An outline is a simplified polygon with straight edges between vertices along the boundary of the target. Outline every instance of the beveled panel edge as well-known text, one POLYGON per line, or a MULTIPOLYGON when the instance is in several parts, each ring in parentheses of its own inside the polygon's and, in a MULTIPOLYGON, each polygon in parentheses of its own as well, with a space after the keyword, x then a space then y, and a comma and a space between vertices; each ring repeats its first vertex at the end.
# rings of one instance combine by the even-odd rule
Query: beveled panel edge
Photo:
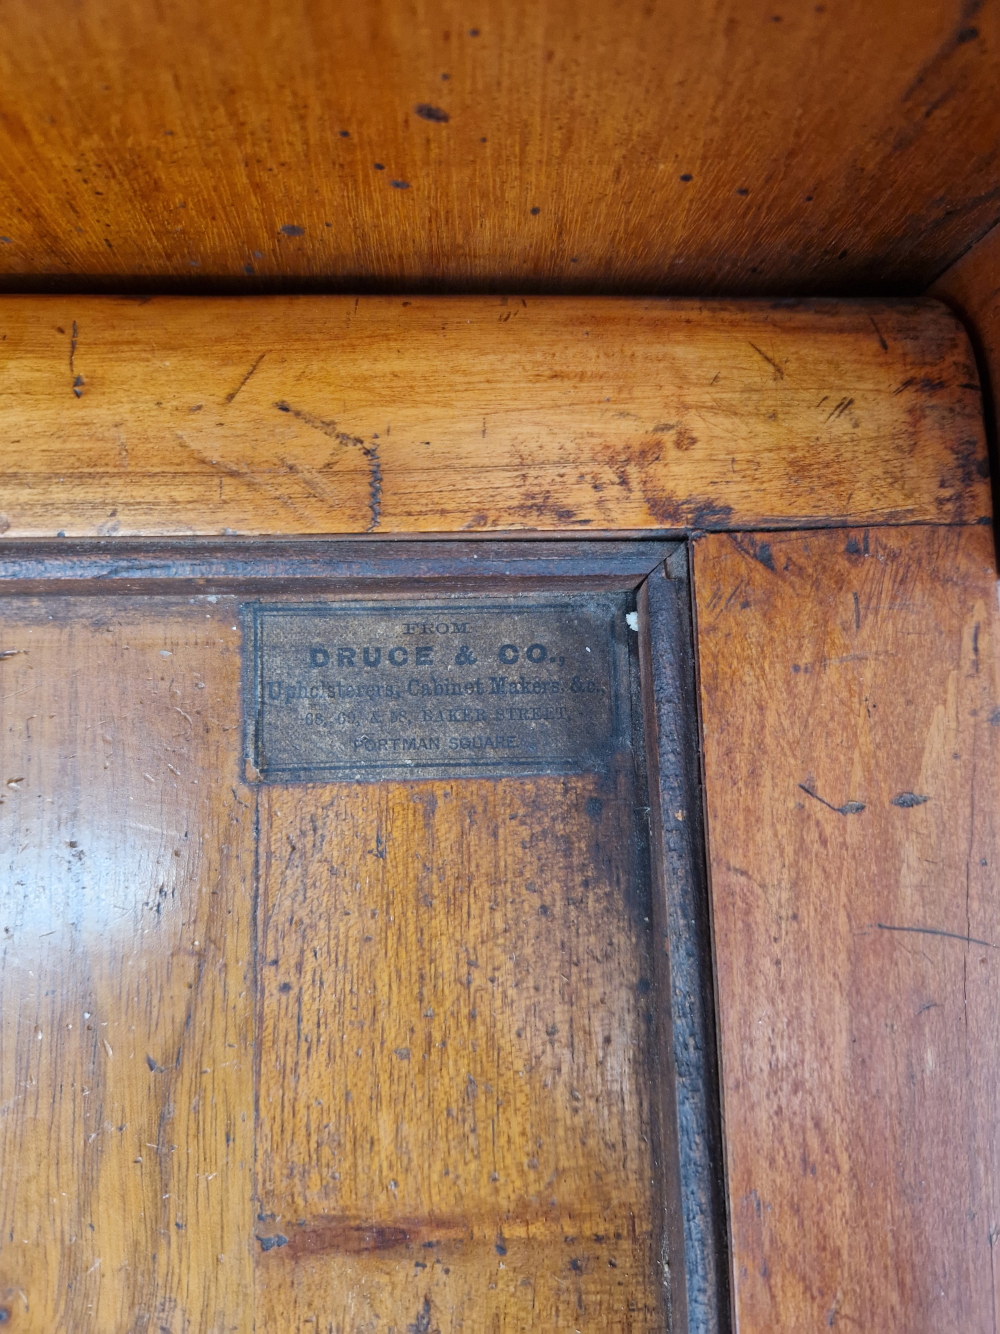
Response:
POLYGON ((677 549, 677 539, 541 540, 489 541, 292 538, 288 539, 180 539, 176 541, 109 538, 0 543, 0 594, 85 593, 119 592, 137 594, 295 592, 300 595, 325 592, 392 593, 418 589, 423 593, 439 590, 481 591, 485 579, 497 590, 544 588, 557 582, 562 586, 627 591, 636 588, 649 572, 677 549))

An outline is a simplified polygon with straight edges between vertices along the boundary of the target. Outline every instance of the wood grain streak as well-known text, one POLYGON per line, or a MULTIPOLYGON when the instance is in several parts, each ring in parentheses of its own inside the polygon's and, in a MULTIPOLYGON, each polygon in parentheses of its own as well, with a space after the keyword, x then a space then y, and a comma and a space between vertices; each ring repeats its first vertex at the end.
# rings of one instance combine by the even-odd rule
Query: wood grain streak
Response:
MULTIPOLYGON (((366 0, 361 4, 250 0, 237 10, 228 0, 81 0, 68 10, 47 0, 9 0, 0 49, 0 272, 7 287, 260 290, 278 285, 348 290, 457 289, 775 294, 919 291, 998 217, 1000 9, 978 0, 784 5, 743 0, 684 5, 674 0, 480 0, 472 9, 456 0, 366 0)), ((229 384, 229 393, 264 348, 256 347, 229 384)))
POLYGON ((696 545, 695 563, 710 853, 736 1310, 742 1334, 783 1329, 905 1330, 918 1334, 988 1334, 996 1328, 995 1244, 1000 1226, 996 1046, 1000 1009, 997 874, 1000 863, 1000 670, 995 570, 989 530, 897 530, 707 538, 696 545))
POLYGON ((976 523, 990 514, 980 394, 968 337, 939 303, 765 303, 477 298, 305 298, 129 300, 9 297, 0 302, 0 530, 13 537, 534 531, 566 534, 898 522, 976 523))

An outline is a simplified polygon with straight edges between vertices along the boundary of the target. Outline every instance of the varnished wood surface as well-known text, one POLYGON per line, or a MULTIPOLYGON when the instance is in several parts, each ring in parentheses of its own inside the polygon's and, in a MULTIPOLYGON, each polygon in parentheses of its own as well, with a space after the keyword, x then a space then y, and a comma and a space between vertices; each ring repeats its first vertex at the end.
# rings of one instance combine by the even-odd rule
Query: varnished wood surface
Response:
POLYGON ((239 600, 217 593, 172 597, 6 597, 0 610, 0 1164, 0 1308, 5 1326, 24 1334, 161 1334, 327 1330, 666 1331, 652 1021, 656 994, 642 795, 627 752, 609 773, 528 780, 252 787, 242 780, 239 600))
POLYGON ((253 0, 237 9, 227 0, 83 0, 69 10, 42 0, 10 0, 0 37, 0 272, 7 287, 80 289, 97 286, 256 289, 275 284, 407 290, 422 284, 465 288, 797 294, 919 291, 996 218, 1000 135, 998 6, 990 0, 775 5, 732 0, 712 5, 666 0, 482 0, 472 9, 449 0, 369 0, 355 5, 253 0))
POLYGON ((551 586, 634 591, 650 571, 678 550, 678 543, 637 539, 573 542, 537 540, 513 542, 395 541, 389 546, 376 537, 353 540, 300 539, 296 540, 231 539, 172 542, 110 538, 79 542, 8 543, 0 552, 0 593, 29 595, 41 592, 106 593, 236 592, 242 595, 288 592, 307 597, 315 593, 364 594, 370 598, 412 591, 417 580, 421 591, 482 591, 484 587, 522 591, 551 586))
POLYGON ((999 1203, 996 1040, 1000 1013, 998 912, 1000 688, 996 587, 991 532, 921 529, 706 538, 696 545, 695 575, 735 1303, 741 1334, 787 1330, 904 1330, 911 1334, 991 1334, 998 1316, 994 1271, 999 1203))
POLYGON ((728 1269, 728 1226, 719 1086, 709 904, 704 861, 703 793, 701 788, 696 671, 691 615, 690 548, 687 544, 648 576, 638 594, 642 691, 647 757, 647 787, 650 825, 654 939, 666 962, 656 1008, 658 1046, 665 1077, 660 1078, 661 1175, 665 1214, 672 1329, 701 1334, 729 1334, 731 1310, 728 1269))
POLYGON ((938 303, 719 303, 511 298, 396 298, 124 299, 11 297, 0 302, 0 525, 7 537, 458 532, 632 532, 873 522, 975 523, 990 514, 980 395, 968 339, 951 313, 938 303))
POLYGON ((252 1212, 254 1146, 252 877, 254 864, 253 804, 240 789, 240 665, 238 623, 223 601, 50 600, 5 602, 0 613, 0 1083, 0 1308, 17 1334, 250 1331, 253 1272, 248 1237, 252 1212))
POLYGON ((651 1007, 648 899, 637 891, 635 790, 625 774, 615 784, 592 777, 261 789, 261 989, 258 1166, 258 1326, 267 1329, 366 1329, 663 1331, 665 1327, 659 1268, 650 1103, 651 1007))
POLYGON ((987 415, 991 418, 995 438, 998 408, 1000 404, 1000 225, 995 228, 946 272, 931 289, 931 294, 948 303, 965 321, 972 334, 980 360, 984 392, 987 398, 987 415))

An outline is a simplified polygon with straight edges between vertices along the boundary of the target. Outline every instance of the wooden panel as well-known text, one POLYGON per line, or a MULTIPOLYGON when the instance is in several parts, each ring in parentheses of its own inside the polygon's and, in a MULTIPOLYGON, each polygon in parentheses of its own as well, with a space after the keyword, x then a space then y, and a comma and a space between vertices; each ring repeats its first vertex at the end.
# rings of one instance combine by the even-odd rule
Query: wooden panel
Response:
POLYGON ((706 538, 697 544, 695 563, 712 886, 736 1309, 742 1333, 823 1328, 990 1334, 998 1317, 993 1255, 1000 1218, 996 1036, 1000 1022, 1000 936, 997 929, 1000 773, 1000 681, 995 571, 989 530, 922 530, 706 538))
POLYGON ((966 322, 972 333, 985 370, 984 388, 990 401, 994 426, 997 419, 997 406, 1000 401, 1000 225, 995 228, 934 283, 931 293, 953 307, 966 322))
POLYGON ((728 303, 494 299, 286 298, 135 301, 77 298, 7 298, 0 306, 0 493, 7 536, 262 533, 267 534, 642 530, 859 522, 975 522, 990 514, 980 397, 968 338, 940 304, 728 303))
POLYGON ((651 1133, 652 1015, 648 902, 632 775, 268 789, 261 790, 261 1051, 258 1168, 259 1322, 267 1329, 421 1330, 656 1331, 665 1330, 651 1133))
POLYGON ((578 291, 794 292, 918 291, 997 217, 1000 9, 982 0, 781 5, 731 0, 709 5, 663 0, 478 0, 474 7, 448 0, 368 0, 361 5, 253 0, 237 9, 227 0, 82 0, 68 10, 49 1, 9 0, 0 50, 0 265, 8 281, 75 289, 123 282, 203 290, 210 283, 248 290, 287 280, 351 289, 425 284, 578 291))
POLYGON ((394 596, 401 591, 483 591, 484 587, 521 591, 552 586, 632 591, 651 570, 678 549, 678 543, 653 540, 547 541, 394 541, 390 547, 378 538, 351 540, 298 539, 293 541, 240 539, 169 542, 107 538, 68 543, 61 541, 7 544, 0 567, 0 593, 77 592, 179 592, 259 594, 293 591, 301 597, 324 592, 394 596))
POLYGON ((665 1207, 672 1329, 700 1334, 723 1334, 731 1329, 724 1150, 720 1113, 710 919, 704 860, 705 847, 698 730, 698 710, 688 547, 683 547, 667 562, 651 572, 638 594, 643 709, 647 747, 647 782, 650 819, 654 938, 665 962, 656 1015, 659 1047, 664 1073, 659 1085, 662 1153, 660 1163, 665 1207))
POLYGON ((252 810, 238 794, 239 656, 231 611, 195 598, 182 603, 8 599, 3 605, 0 645, 0 1127, 0 1305, 5 1327, 18 1331, 247 1331, 252 1330, 250 1237, 254 1157, 250 898, 242 890, 253 874, 252 810))

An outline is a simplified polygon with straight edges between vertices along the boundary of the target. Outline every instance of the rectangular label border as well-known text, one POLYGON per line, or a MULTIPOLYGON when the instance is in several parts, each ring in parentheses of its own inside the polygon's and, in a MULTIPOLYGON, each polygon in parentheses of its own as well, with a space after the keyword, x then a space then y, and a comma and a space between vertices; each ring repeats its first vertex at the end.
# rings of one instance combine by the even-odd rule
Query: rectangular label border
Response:
POLYGON ((439 781, 457 777, 528 778, 547 775, 558 776, 581 772, 606 772, 611 755, 629 746, 623 726, 621 664, 619 660, 629 645, 616 634, 616 611, 608 605, 608 618, 611 707, 610 743, 602 763, 594 759, 583 768, 578 757, 507 761, 517 772, 505 772, 502 760, 493 765, 481 760, 428 761, 415 765, 385 763, 366 772, 348 764, 259 767, 263 710, 263 655, 261 645, 262 620, 270 614, 310 617, 318 614, 327 620, 359 611, 410 612, 418 608, 423 612, 564 612, 576 610, 582 601, 596 599, 621 600, 623 608, 627 597, 618 591, 589 590, 567 600, 534 603, 522 598, 512 602, 509 597, 486 603, 425 604, 416 598, 404 604, 360 601, 308 603, 254 600, 240 604, 244 627, 244 756, 249 779, 257 784, 345 782, 372 783, 383 781, 439 781), (252 701, 252 713, 245 707, 252 701))

